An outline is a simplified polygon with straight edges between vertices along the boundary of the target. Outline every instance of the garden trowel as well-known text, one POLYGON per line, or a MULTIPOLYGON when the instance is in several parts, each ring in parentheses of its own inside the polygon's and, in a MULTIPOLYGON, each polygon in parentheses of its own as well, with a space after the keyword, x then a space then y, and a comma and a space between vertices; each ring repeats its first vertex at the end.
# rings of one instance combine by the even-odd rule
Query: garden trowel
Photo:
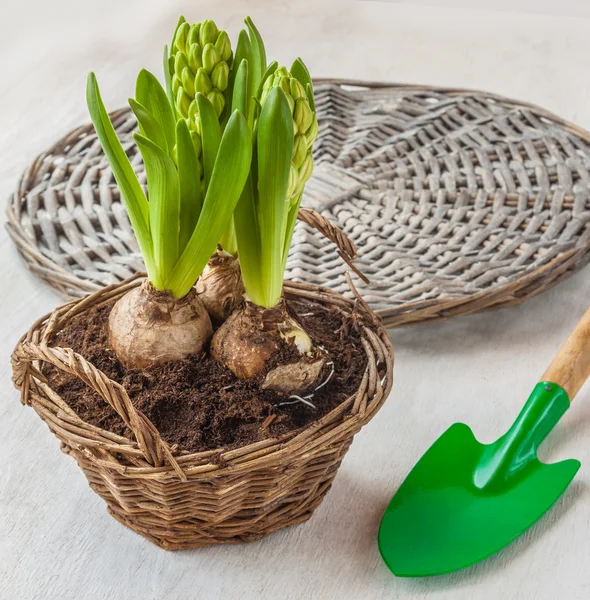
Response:
POLYGON ((578 460, 567 460, 553 464, 544 464, 537 459, 537 448, 569 407, 572 400, 590 373, 590 308, 570 336, 532 392, 524 407, 507 433, 491 444, 479 443, 467 425, 459 423, 452 425, 426 452, 408 475, 386 509, 379 530, 379 548, 386 565, 397 576, 414 577, 441 574, 459 570, 486 558, 504 547, 524 532, 550 508, 566 489, 580 467, 578 460))

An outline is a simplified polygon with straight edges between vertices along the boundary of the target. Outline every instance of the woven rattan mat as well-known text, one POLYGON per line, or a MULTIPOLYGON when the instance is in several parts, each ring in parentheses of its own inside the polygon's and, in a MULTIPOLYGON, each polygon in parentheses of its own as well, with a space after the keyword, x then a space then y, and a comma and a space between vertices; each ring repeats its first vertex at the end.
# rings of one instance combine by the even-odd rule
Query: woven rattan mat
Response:
MULTIPOLYGON (((590 134, 538 107, 475 91, 325 80, 316 82, 316 104, 321 131, 315 147, 316 169, 306 189, 304 204, 315 209, 345 231, 359 247, 358 267, 371 279, 368 285, 354 278, 361 293, 390 326, 475 312, 494 307, 516 304, 554 284, 586 264, 590 245, 590 134)), ((7 229, 30 269, 68 297, 75 297, 122 279, 143 268, 124 207, 90 124, 70 133, 32 163, 23 176, 9 204, 7 229)), ((330 242, 308 226, 298 222, 286 277, 350 293, 345 276, 347 268, 330 242)), ((131 139, 136 122, 127 108, 114 113, 115 127, 143 178, 143 167, 131 139)))

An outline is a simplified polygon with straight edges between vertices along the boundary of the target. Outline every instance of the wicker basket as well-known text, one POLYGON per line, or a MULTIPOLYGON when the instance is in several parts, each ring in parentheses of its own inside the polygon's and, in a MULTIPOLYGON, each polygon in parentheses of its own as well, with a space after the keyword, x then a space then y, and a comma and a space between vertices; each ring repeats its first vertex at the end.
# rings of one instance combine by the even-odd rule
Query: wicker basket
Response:
MULTIPOLYGON (((12 356, 14 384, 21 392, 22 402, 31 406, 60 440, 62 450, 74 457, 85 474, 92 489, 106 501, 110 515, 164 549, 177 550, 214 544, 253 541, 275 531, 308 519, 324 497, 354 436, 373 416, 388 396, 392 384, 393 354, 386 330, 379 324, 375 332, 363 325, 362 343, 367 355, 368 363, 359 390, 328 414, 305 429, 232 450, 221 449, 190 454, 168 447, 147 417, 134 408, 125 390, 71 349, 49 346, 52 334, 75 315, 83 314, 92 307, 117 298, 142 282, 138 275, 127 282, 112 285, 84 298, 64 305, 37 321, 17 345, 12 356), (89 424, 81 419, 50 386, 42 371, 42 362, 75 375, 99 394, 121 417, 134 434, 134 441, 89 424)), ((329 290, 306 284, 286 283, 286 297, 309 298, 348 313, 356 312, 363 323, 378 323, 375 314, 359 297, 355 302, 329 290)))

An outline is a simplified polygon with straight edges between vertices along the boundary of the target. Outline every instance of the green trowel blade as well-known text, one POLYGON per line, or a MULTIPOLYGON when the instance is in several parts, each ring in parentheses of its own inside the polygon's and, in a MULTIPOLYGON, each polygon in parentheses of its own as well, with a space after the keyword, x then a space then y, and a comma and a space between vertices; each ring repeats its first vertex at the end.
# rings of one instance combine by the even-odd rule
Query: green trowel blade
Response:
POLYGON ((537 385, 511 429, 495 443, 484 445, 477 441, 469 427, 459 423, 452 426, 436 441, 415 466, 392 499, 382 519, 379 534, 379 549, 386 564, 395 575, 411 577, 441 574, 459 570, 488 557, 504 547, 530 527, 554 504, 570 483, 580 466, 577 460, 568 460, 554 464, 543 464, 536 457, 538 446, 569 406, 569 400, 564 390, 553 383, 543 382, 537 385))

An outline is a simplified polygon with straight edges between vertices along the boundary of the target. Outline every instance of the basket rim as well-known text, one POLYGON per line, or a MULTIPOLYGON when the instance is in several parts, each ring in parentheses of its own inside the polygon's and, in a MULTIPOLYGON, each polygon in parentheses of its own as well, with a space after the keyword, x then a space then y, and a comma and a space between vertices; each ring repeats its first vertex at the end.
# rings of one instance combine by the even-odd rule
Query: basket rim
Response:
MULTIPOLYGON (((328 443, 334 428, 342 426, 354 434, 373 417, 388 397, 391 389, 393 376, 393 349, 387 331, 374 311, 359 297, 355 301, 344 297, 332 290, 309 284, 285 281, 285 296, 312 297, 317 301, 325 303, 334 302, 356 313, 375 327, 374 335, 367 334, 365 325, 361 339, 368 358, 368 363, 359 389, 320 419, 283 435, 229 449, 224 447, 198 452, 175 451, 173 460, 166 452, 166 460, 153 465, 142 455, 140 442, 87 423, 71 409, 67 411, 70 418, 74 415, 78 425, 110 441, 114 452, 129 453, 143 460, 131 465, 128 459, 116 463, 109 461, 104 466, 134 477, 156 475, 160 477, 190 475, 194 473, 219 475, 246 470, 271 459, 277 463, 283 456, 309 450, 309 446, 321 446, 328 443), (373 392, 368 395, 369 379, 372 379, 373 392), (363 387, 366 398, 364 403, 359 401, 363 387), (384 375, 374 378, 379 366, 384 375)), ((49 346, 45 341, 66 320, 89 309, 121 296, 144 280, 144 274, 138 274, 125 281, 104 288, 84 297, 65 303, 39 319, 32 325, 28 333, 21 337, 12 354, 14 386, 21 390, 21 402, 32 406, 42 419, 46 421, 46 402, 40 414, 35 398, 30 397, 31 387, 38 386, 49 389, 59 400, 62 414, 65 403, 43 378, 38 368, 31 365, 49 361, 51 354, 76 357, 85 373, 91 366, 116 388, 124 390, 123 386, 111 380, 82 357, 69 349, 49 346)), ((57 411, 53 418, 67 425, 64 416, 57 411)), ((79 373, 74 373, 88 385, 79 373)), ((84 447, 83 440, 77 444, 84 447)))

